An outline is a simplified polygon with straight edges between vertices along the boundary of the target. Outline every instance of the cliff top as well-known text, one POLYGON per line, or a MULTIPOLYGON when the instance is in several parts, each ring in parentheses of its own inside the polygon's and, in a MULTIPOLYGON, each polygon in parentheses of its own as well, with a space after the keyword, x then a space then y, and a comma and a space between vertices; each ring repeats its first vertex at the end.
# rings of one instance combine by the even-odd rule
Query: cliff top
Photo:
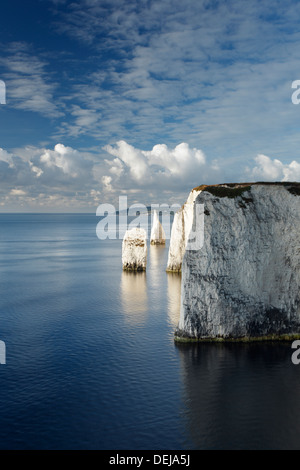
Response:
POLYGON ((265 186, 283 186, 292 194, 296 196, 300 196, 300 182, 256 182, 254 183, 234 183, 211 185, 201 185, 193 189, 193 191, 204 191, 208 192, 217 197, 225 197, 234 198, 240 196, 245 192, 251 190, 251 187, 260 185, 265 186))

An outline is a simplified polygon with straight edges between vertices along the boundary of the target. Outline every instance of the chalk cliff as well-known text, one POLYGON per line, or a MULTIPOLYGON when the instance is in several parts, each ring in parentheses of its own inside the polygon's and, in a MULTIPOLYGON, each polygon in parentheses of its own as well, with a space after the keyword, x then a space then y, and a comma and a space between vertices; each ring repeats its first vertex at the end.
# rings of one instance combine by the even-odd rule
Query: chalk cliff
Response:
POLYGON ((147 263, 147 235, 145 230, 140 228, 134 228, 125 232, 122 246, 122 258, 123 270, 128 271, 145 271, 147 263))
POLYGON ((183 206, 180 211, 175 214, 173 223, 172 228, 171 235, 168 258, 167 267, 167 272, 181 272, 183 258, 186 248, 188 242, 188 238, 192 228, 193 220, 193 216, 194 202, 197 197, 201 191, 196 189, 193 189, 190 194, 187 201, 183 206))
POLYGON ((166 241, 166 237, 165 232, 161 223, 160 223, 158 215, 156 210, 155 209, 153 216, 153 222, 151 232, 150 244, 153 245, 164 245, 166 241))
POLYGON ((197 188, 198 194, 194 204, 204 204, 205 215, 204 244, 202 250, 185 252, 182 267, 182 287, 180 321, 174 337, 178 340, 235 340, 286 339, 300 335, 300 183, 256 183, 256 184, 205 186, 197 188))

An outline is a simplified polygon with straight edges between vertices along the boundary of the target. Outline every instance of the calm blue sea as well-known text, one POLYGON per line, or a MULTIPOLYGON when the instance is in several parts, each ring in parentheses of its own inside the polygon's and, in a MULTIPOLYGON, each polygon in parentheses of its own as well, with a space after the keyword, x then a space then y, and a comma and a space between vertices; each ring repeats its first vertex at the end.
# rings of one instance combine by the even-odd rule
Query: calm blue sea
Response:
POLYGON ((153 450, 232 449, 300 449, 300 368, 291 363, 291 344, 211 344, 175 345, 173 335, 179 314, 180 276, 165 274, 168 247, 150 247, 147 274, 122 273, 121 256, 121 240, 101 241, 96 237, 96 215, 61 215, 0 214, 0 339, 7 344, 7 365, 0 365, 0 449, 149 449, 153 450))

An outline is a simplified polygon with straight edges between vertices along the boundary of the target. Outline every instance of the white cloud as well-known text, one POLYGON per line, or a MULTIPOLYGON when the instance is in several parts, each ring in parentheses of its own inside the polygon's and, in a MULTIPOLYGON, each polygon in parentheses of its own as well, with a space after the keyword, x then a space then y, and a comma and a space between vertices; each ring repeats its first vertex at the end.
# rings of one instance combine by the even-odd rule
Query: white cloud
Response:
POLYGON ((31 169, 33 173, 35 173, 37 178, 38 178, 44 173, 42 169, 39 168, 34 165, 32 165, 31 169))
POLYGON ((285 166, 284 171, 284 176, 283 181, 300 181, 300 165, 298 162, 294 161, 290 164, 285 166))
POLYGON ((54 151, 50 150, 46 150, 40 157, 40 162, 44 164, 49 168, 58 168, 62 170, 64 174, 71 176, 72 178, 76 178, 80 175, 80 171, 85 170, 86 165, 86 161, 77 150, 72 149, 74 148, 64 146, 63 144, 58 144, 54 147, 54 151))
POLYGON ((148 165, 143 151, 141 151, 128 144, 124 141, 118 141, 117 144, 117 148, 113 148, 113 147, 109 145, 104 148, 108 153, 119 158, 119 161, 113 160, 117 163, 111 166, 111 173, 118 173, 120 166, 120 161, 124 163, 128 168, 132 178, 136 181, 140 181, 144 180, 148 172, 148 165))
POLYGON ((0 59, 0 65, 4 66, 6 70, 4 76, 6 84, 7 94, 7 105, 25 111, 33 111, 48 117, 58 118, 64 115, 59 109, 55 97, 55 91, 58 85, 53 80, 47 69, 48 63, 32 53, 30 47, 24 43, 12 43, 6 46, 5 52, 0 59))
POLYGON ((98 203, 104 198, 108 199, 112 202, 121 194, 127 194, 138 199, 143 203, 148 202, 149 194, 155 194, 156 199, 169 197, 171 191, 175 191, 177 198, 185 197, 187 192, 194 186, 204 182, 209 172, 214 172, 207 163, 203 152, 184 143, 171 148, 164 144, 155 145, 151 150, 143 150, 136 148, 124 141, 119 141, 114 145, 106 145, 105 150, 112 159, 106 158, 101 153, 81 151, 60 143, 56 144, 53 149, 46 148, 42 149, 32 147, 18 148, 13 155, 3 150, 0 154, 0 159, 4 160, 1 169, 2 173, 0 195, 13 197, 22 196, 27 204, 39 204, 45 207, 55 203, 56 208, 60 197, 63 204, 67 200, 78 201, 79 207, 85 199, 87 205, 98 203))
POLYGON ((23 206, 35 210, 42 207, 46 209, 53 207, 56 211, 61 205, 61 209, 88 207, 94 206, 100 201, 102 184, 101 179, 101 172, 99 168, 99 156, 93 153, 74 149, 59 143, 52 149, 31 147, 19 148, 10 153, 2 149, 0 153, 0 204, 12 210, 18 210, 17 200, 22 199, 23 206), (94 172, 95 168, 99 169, 96 173, 99 178, 95 178, 94 172))
MULTIPOLYGON (((110 166, 110 170, 109 168, 110 173, 114 175, 118 178, 124 173, 124 166, 122 162, 119 158, 116 158, 112 161, 105 159, 105 163, 109 166, 110 166)), ((109 146, 105 148, 109 149, 107 148, 111 149, 113 148, 109 146)))
MULTIPOLYGON (((56 117, 63 111, 65 115, 63 122, 57 122, 57 142, 68 136, 76 137, 91 136, 103 145, 113 139, 129 141, 136 147, 149 148, 156 142, 167 142, 169 147, 181 141, 188 142, 193 147, 201 146, 213 158, 230 158, 238 155, 240 159, 252 158, 259 150, 273 154, 275 150, 297 156, 299 108, 291 105, 291 82, 298 78, 299 68, 298 52, 300 45, 297 15, 299 10, 294 1, 277 2, 274 12, 276 19, 269 15, 269 7, 262 1, 242 2, 231 0, 224 2, 164 0, 133 0, 123 1, 75 0, 69 5, 65 0, 53 0, 56 5, 55 27, 61 32, 84 44, 87 54, 83 63, 80 53, 78 57, 73 43, 72 58, 69 50, 41 53, 41 46, 37 48, 21 43, 4 47, 0 62, 7 70, 8 88, 12 106, 56 117), (53 73, 62 80, 59 85, 53 81, 53 73)), ((146 174, 148 163, 143 164, 144 155, 138 155, 137 169, 130 165, 132 179, 141 180, 146 174)), ((123 165, 111 165, 110 173, 114 178, 123 174, 123 165)), ((168 167, 173 176, 176 167, 168 167)))
POLYGON ((0 149, 0 161, 8 163, 10 167, 13 167, 13 154, 12 154, 1 148, 0 149))
POLYGON ((112 161, 106 161, 110 167, 110 173, 118 179, 122 174, 122 181, 125 173, 135 184, 144 187, 154 186, 159 190, 159 184, 163 184, 163 187, 171 185, 175 188, 178 182, 184 183, 195 180, 195 174, 200 176, 205 166, 206 160, 203 152, 195 148, 190 148, 187 143, 182 143, 170 150, 166 144, 159 144, 154 146, 152 150, 148 151, 138 149, 124 141, 118 141, 115 148, 110 145, 103 147, 110 155, 117 157, 112 161))
POLYGON ((106 175, 102 177, 102 182, 104 191, 108 192, 112 192, 113 190, 113 188, 111 184, 112 180, 113 179, 109 176, 106 175))
POLYGON ((257 180, 276 181, 300 181, 300 164, 294 160, 289 164, 283 164, 280 160, 276 159, 273 160, 269 157, 260 153, 255 159, 256 165, 253 170, 250 171, 251 176, 257 180))
POLYGON ((101 199, 101 192, 94 189, 90 191, 90 195, 93 199, 93 200, 95 203, 99 203, 101 199))
POLYGON ((153 147, 152 151, 146 151, 142 152, 148 160, 150 166, 156 165, 161 167, 161 171, 170 176, 177 176, 181 175, 183 177, 190 174, 191 171, 198 171, 206 162, 205 156, 203 152, 195 148, 191 149, 187 143, 181 143, 173 149, 169 149, 166 144, 160 144, 153 147))
POLYGON ((105 159, 101 153, 78 150, 60 143, 50 149, 30 147, 20 148, 11 153, 0 148, 0 207, 18 209, 18 203, 33 210, 40 209, 91 209, 103 202, 117 204, 119 195, 128 194, 130 204, 134 202, 146 204, 154 202, 182 203, 192 188, 201 184, 210 184, 245 181, 300 181, 300 164, 296 161, 285 163, 278 159, 274 159, 262 154, 256 155, 250 168, 241 170, 234 159, 228 167, 228 160, 206 158, 202 150, 192 147, 187 143, 182 143, 172 148, 164 144, 157 144, 150 150, 139 149, 122 140, 113 145, 108 145, 104 148, 111 158, 105 159))
POLYGON ((96 112, 95 110, 85 109, 83 109, 78 106, 74 106, 73 110, 71 114, 76 117, 75 125, 79 127, 80 128, 87 128, 97 123, 99 116, 96 112))
MULTIPOLYGON (((232 0, 221 2, 187 0, 183 3, 177 0, 138 0, 112 0, 108 2, 85 0, 75 0, 69 8, 58 6, 59 30, 82 43, 91 51, 94 62, 93 72, 88 74, 83 67, 84 80, 73 77, 69 95, 69 116, 60 128, 61 136, 69 135, 75 137, 85 134, 104 142, 122 138, 137 147, 153 146, 153 142, 167 142, 169 146, 184 141, 195 147, 201 145, 212 158, 230 158, 234 156, 245 159, 252 158, 260 148, 264 152, 297 152, 298 130, 295 125, 299 115, 297 107, 291 105, 290 83, 299 75, 298 53, 300 45, 295 1, 277 2, 274 12, 276 20, 270 15, 267 4, 258 0, 239 2, 232 0)), ((137 170, 132 167, 131 176, 136 179, 145 177, 146 167, 143 163, 143 156, 139 155, 137 170)), ((111 167, 110 173, 123 171, 115 165, 111 167)))
POLYGON ((26 192, 20 189, 14 189, 10 191, 10 195, 13 196, 25 196, 26 194, 26 192))

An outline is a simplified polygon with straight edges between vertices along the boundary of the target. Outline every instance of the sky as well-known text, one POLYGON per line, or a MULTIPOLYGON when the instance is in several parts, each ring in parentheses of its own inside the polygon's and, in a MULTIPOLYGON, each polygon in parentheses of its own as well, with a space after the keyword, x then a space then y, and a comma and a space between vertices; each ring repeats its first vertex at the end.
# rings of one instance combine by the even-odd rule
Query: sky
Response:
MULTIPOLYGON (((128 204, 183 203, 192 188, 201 184, 254 181, 300 181, 300 106, 292 102, 293 82, 300 79, 300 2, 291 0, 76 0, 12 0, 0 2, 0 84, 5 85, 6 104, 0 104, 0 212, 94 212, 101 203, 117 204, 119 196, 128 195, 128 204)), ((3 91, 0 86, 0 103, 3 91)))

